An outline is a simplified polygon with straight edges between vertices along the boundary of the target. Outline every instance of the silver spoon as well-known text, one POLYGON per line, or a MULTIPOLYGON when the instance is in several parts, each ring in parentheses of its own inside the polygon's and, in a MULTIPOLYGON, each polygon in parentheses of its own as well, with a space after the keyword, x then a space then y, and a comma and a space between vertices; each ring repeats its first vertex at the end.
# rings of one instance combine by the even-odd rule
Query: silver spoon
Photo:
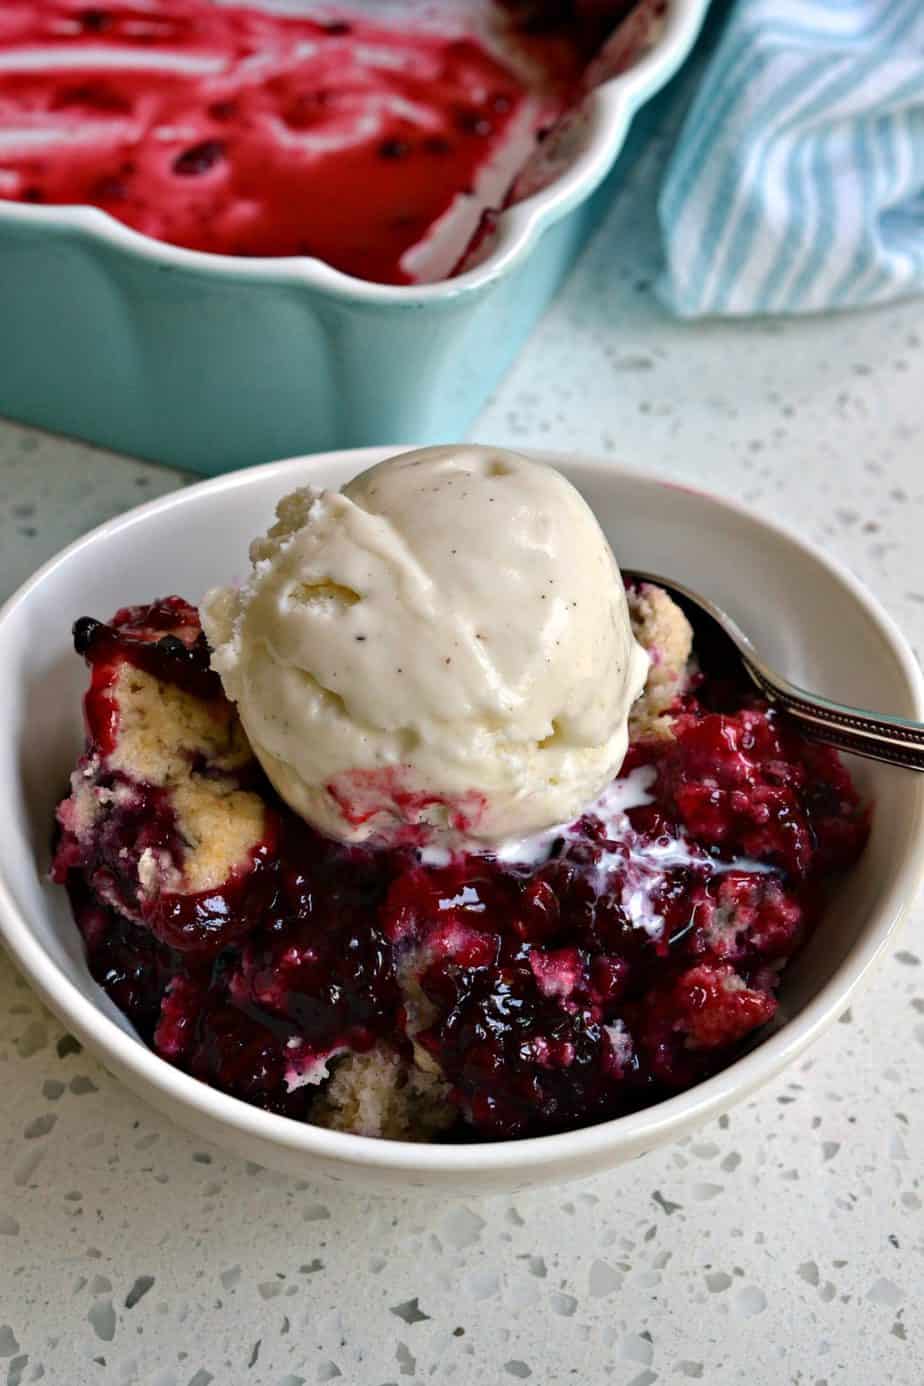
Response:
POLYGON ((730 649, 757 688, 796 723, 803 735, 864 757, 924 772, 924 724, 892 715, 875 713, 840 704, 799 688, 771 669, 761 660, 749 638, 723 610, 708 599, 682 584, 652 573, 623 569, 623 577, 630 582, 648 583, 665 589, 684 610, 694 627, 698 652, 703 655, 705 646, 713 654, 719 642, 726 662, 730 649))

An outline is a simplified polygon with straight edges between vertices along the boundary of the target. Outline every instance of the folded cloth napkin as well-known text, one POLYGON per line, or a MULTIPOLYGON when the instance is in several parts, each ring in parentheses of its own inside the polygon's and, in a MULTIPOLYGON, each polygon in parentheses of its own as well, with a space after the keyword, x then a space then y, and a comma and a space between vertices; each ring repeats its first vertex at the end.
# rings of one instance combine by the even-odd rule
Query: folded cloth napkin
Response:
POLYGON ((661 296, 680 316, 809 312, 879 302, 924 290, 924 0, 737 0, 682 128, 662 189, 659 208, 667 261, 661 296))

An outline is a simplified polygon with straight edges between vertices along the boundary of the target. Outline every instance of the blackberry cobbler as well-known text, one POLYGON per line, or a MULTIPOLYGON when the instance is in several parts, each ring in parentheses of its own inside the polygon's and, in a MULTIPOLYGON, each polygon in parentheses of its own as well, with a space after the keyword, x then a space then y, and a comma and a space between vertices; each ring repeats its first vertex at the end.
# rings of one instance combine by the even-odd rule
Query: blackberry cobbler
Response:
POLYGON ((663 25, 664 0, 595 0, 591 5, 522 0, 482 0, 477 4, 301 4, 299 14, 263 0, 248 4, 193 0, 4 0, 0 7, 0 198, 31 205, 94 207, 143 235, 190 250, 243 257, 313 256, 348 274, 375 282, 406 285, 446 279, 485 243, 500 208, 526 194, 520 177, 533 181, 549 135, 596 82, 631 65, 663 25))
POLYGON ((339 844, 316 833, 278 799, 254 758, 233 705, 224 697, 195 608, 176 597, 118 611, 108 624, 85 618, 75 626, 75 645, 92 672, 85 704, 87 744, 61 808, 53 877, 68 887, 93 975, 156 1053, 200 1080, 268 1110, 342 1130, 408 1140, 522 1137, 598 1122, 687 1087, 724 1065, 774 1016, 779 975, 820 918, 829 882, 856 862, 867 836, 867 815, 835 751, 807 743, 765 703, 718 671, 697 669, 687 619, 663 591, 646 585, 628 593, 634 634, 652 658, 648 683, 632 714, 629 753, 619 777, 579 821, 509 850, 473 854, 339 844))

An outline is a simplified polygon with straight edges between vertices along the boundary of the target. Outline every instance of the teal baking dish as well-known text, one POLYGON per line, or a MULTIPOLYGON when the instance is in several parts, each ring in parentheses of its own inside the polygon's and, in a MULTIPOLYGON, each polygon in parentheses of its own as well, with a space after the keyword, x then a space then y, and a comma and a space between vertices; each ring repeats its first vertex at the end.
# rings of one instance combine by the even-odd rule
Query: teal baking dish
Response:
POLYGON ((553 183, 502 213, 491 248, 480 264, 446 282, 412 287, 368 284, 310 258, 245 259, 183 250, 145 237, 92 207, 33 206, 0 201, 0 414, 142 457, 211 475, 289 454, 369 444, 387 437, 424 443, 447 441, 462 435, 567 273, 590 232, 614 181, 608 179, 634 115, 670 78, 691 50, 709 0, 670 0, 661 35, 628 71, 603 83, 588 98, 578 153, 553 183))

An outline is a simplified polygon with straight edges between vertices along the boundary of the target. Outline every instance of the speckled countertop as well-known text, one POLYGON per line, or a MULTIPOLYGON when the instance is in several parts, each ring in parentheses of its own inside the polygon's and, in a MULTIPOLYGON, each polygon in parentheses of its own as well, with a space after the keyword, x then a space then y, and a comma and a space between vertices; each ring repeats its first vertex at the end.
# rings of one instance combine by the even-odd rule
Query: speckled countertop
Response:
MULTIPOLYGON (((0 959, 0 1063, 5 1118, 0 1136, 0 1383, 298 1386, 341 1380, 351 1386, 408 1386, 433 1381, 641 1386, 702 1381, 710 1386, 872 1386, 881 1381, 917 1386, 924 1380, 922 1172, 924 1168, 924 972, 920 906, 899 947, 855 1006, 796 1068, 701 1134, 606 1176, 567 1189, 481 1203, 370 1198, 280 1177, 198 1145, 125 1091, 54 1022, 8 964, 0 959)), ((649 146, 594 244, 474 431, 476 439, 605 453, 739 496, 819 542, 870 585, 919 648, 924 634, 924 302, 846 318, 779 324, 683 326, 666 319, 650 289, 657 270, 651 192, 666 136, 649 146)), ((4 595, 54 550, 108 516, 185 483, 183 476, 0 424, 0 586, 4 595)))

